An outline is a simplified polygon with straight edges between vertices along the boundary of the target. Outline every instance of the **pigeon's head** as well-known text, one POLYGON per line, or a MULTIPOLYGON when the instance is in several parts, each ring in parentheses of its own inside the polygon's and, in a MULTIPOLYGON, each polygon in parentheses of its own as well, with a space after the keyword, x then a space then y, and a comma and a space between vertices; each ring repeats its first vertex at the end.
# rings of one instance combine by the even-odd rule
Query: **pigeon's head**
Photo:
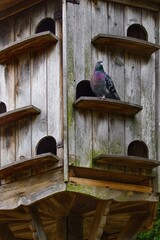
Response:
POLYGON ((95 66, 95 71, 104 71, 103 66, 103 61, 97 61, 96 65, 95 66))

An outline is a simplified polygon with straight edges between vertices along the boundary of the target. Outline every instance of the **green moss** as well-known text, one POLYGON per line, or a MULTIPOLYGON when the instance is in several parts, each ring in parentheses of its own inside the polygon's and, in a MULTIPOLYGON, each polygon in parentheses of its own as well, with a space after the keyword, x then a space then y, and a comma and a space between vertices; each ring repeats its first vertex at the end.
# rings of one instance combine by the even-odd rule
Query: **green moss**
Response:
POLYGON ((86 48, 88 49, 85 49, 85 76, 86 78, 90 78, 91 70, 91 53, 90 49, 86 48))
POLYGON ((73 104, 74 100, 75 92, 75 85, 74 62, 74 58, 73 43, 72 39, 71 38, 69 42, 68 40, 68 44, 67 59, 67 83, 68 99, 68 125, 69 127, 73 125, 72 124, 74 120, 73 104))
POLYGON ((75 192, 83 194, 93 196, 91 197, 95 197, 99 199, 108 199, 108 196, 110 199, 110 193, 109 196, 106 192, 106 188, 99 188, 92 186, 83 185, 79 185, 72 183, 68 183, 67 186, 67 191, 75 192))
POLYGON ((122 141, 118 141, 116 142, 112 142, 109 147, 109 152, 112 154, 122 154, 124 150, 122 143, 122 141))

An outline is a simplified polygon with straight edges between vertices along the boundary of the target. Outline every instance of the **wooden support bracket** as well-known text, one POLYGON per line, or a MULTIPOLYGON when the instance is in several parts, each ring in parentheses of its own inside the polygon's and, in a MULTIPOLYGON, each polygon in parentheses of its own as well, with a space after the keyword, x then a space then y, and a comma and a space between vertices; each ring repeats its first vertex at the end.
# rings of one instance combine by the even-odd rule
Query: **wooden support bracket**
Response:
POLYGON ((147 218, 147 214, 137 214, 132 216, 131 216, 126 225, 123 229, 117 240, 134 240, 135 238, 135 236, 139 230, 142 226, 144 222, 147 218))
POLYGON ((108 201, 107 203, 104 201, 99 201, 97 204, 95 215, 91 229, 89 240, 100 240, 103 233, 103 229, 105 225, 107 216, 110 210, 110 206, 112 202, 113 201, 108 201))
POLYGON ((0 224, 0 239, 3 240, 17 240, 17 239, 13 234, 9 227, 7 226, 9 225, 4 224, 0 224))
POLYGON ((32 205, 28 207, 24 207, 25 211, 31 216, 32 220, 30 223, 30 228, 32 232, 33 236, 33 239, 36 240, 47 240, 47 237, 43 227, 39 212, 37 207, 35 206, 37 205, 32 205))

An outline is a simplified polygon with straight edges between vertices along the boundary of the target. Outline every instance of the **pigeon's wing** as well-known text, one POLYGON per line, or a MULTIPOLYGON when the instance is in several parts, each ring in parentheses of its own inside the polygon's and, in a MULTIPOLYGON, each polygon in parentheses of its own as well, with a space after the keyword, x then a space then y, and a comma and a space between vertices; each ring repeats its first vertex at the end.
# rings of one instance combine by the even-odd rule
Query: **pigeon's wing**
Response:
POLYGON ((112 79, 111 78, 107 73, 105 79, 106 84, 106 88, 108 89, 110 93, 113 98, 121 100, 120 99, 120 98, 117 92, 114 84, 112 79))
POLYGON ((110 93, 112 93, 116 92, 116 90, 113 82, 111 78, 107 73, 105 79, 107 89, 108 89, 110 93))

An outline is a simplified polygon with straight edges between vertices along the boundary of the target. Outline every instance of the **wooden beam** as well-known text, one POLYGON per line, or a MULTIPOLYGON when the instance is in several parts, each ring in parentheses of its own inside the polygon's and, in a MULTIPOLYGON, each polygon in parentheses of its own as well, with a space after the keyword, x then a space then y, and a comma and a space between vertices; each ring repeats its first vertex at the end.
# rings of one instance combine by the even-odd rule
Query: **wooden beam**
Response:
POLYGON ((3 185, 0 186, 0 209, 6 210, 9 209, 14 209, 21 205, 30 205, 37 201, 38 201, 47 197, 57 192, 61 192, 65 191, 66 187, 66 184, 64 183, 63 176, 63 170, 62 166, 52 170, 48 172, 42 173, 31 177, 27 179, 28 180, 24 179, 18 181, 3 185), (22 192, 22 188, 23 190, 23 195, 22 192))
POLYGON ((43 226, 40 215, 38 209, 36 205, 32 205, 28 207, 23 206, 25 207, 24 208, 26 212, 26 213, 30 215, 32 219, 32 221, 30 221, 30 228, 32 232, 33 236, 33 239, 36 240, 47 240, 47 237, 44 229, 43 226))
POLYGON ((71 240, 83 240, 83 220, 81 216, 77 215, 71 215, 69 216, 68 217, 68 238, 66 239, 71 240))
POLYGON ((9 225, 4 224, 0 224, 0 239, 3 240, 17 240, 17 239, 13 234, 9 227, 7 226, 9 225))
POLYGON ((106 218, 109 212, 111 203, 112 203, 112 201, 108 201, 107 203, 104 201, 99 201, 97 204, 96 210, 93 222, 91 229, 89 240, 100 240, 103 233, 103 229, 105 225, 106 221, 106 218))
POLYGON ((157 1, 146 0, 148 1, 144 0, 137 0, 139 1, 135 0, 101 0, 104 1, 111 2, 125 5, 134 7, 138 7, 151 10, 155 11, 159 11, 160 7, 159 3, 155 2, 157 1))
POLYGON ((123 227, 123 229, 121 233, 117 239, 118 240, 134 240, 137 233, 142 226, 147 217, 147 214, 138 214, 131 216, 124 229, 123 227))
POLYGON ((146 186, 137 185, 133 184, 118 183, 116 182, 104 181, 89 179, 84 178, 70 177, 70 180, 72 183, 81 184, 93 186, 100 187, 107 187, 112 189, 123 190, 139 192, 148 193, 152 193, 152 187, 146 186))
POLYGON ((56 240, 67 240, 67 217, 64 217, 59 219, 56 221, 56 240))
POLYGON ((0 9, 0 20, 4 19, 11 16, 24 10, 35 5, 44 1, 45 0, 39 0, 29 1, 25 0, 21 1, 23 0, 18 0, 14 1, 14 4, 12 0, 7 0, 9 1, 3 0, 1 0, 0 9))

